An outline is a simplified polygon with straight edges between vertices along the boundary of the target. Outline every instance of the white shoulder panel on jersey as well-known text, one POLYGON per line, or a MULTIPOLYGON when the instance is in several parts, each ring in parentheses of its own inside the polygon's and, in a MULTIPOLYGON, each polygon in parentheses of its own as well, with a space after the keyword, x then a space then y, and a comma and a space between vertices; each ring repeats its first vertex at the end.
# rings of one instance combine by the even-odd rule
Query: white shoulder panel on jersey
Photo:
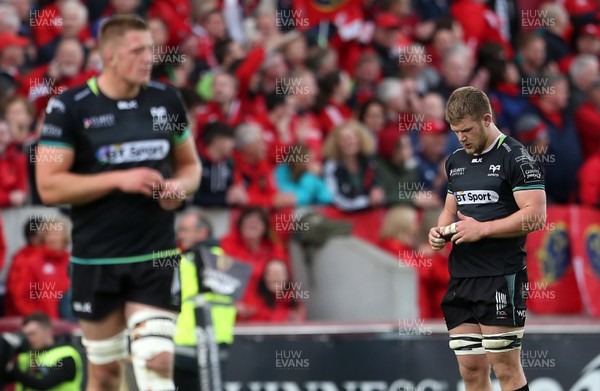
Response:
POLYGON ((91 93, 91 91, 89 88, 85 88, 85 89, 81 91, 74 95, 74 101, 79 101, 91 93))
POLYGON ((166 90, 166 84, 153 80, 152 80, 147 83, 148 88, 149 87, 151 87, 156 88, 162 90, 166 90))

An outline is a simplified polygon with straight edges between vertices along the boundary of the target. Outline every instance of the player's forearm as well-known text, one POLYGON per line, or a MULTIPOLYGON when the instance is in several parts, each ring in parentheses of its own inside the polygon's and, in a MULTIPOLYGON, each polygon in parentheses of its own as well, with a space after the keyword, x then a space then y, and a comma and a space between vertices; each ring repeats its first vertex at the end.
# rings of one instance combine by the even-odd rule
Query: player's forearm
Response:
POLYGON ((438 219, 438 227, 443 227, 451 224, 456 221, 456 216, 452 213, 446 209, 443 209, 443 210, 438 219))
POLYGON ((545 224, 546 217, 545 208, 542 206, 528 206, 520 210, 505 218, 482 223, 482 230, 484 237, 495 238, 510 238, 524 236, 531 232, 541 229, 545 224))
POLYGON ((199 187, 202 172, 202 168, 198 161, 194 163, 189 163, 180 167, 176 170, 172 179, 177 180, 179 183, 180 189, 185 193, 186 197, 191 195, 197 191, 199 187))
POLYGON ((40 181, 38 176, 37 185, 42 202, 47 205, 68 204, 75 205, 80 204, 84 204, 98 199, 118 189, 118 172, 114 171, 105 173, 85 175, 70 173, 57 173, 40 181))

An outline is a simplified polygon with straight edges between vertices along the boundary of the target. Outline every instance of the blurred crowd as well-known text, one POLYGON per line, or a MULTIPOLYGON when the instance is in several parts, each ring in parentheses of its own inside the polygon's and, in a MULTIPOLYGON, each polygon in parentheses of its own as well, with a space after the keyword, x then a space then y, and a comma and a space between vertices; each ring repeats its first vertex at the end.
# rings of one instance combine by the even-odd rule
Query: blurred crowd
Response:
MULTIPOLYGON (((445 120, 445 101, 454 89, 467 84, 483 89, 490 98, 496 123, 503 132, 519 140, 544 169, 548 204, 578 203, 600 208, 600 14, 595 0, 527 1, 504 0, 486 1, 389 0, 353 2, 321 21, 301 7, 312 1, 64 0, 56 1, 0 0, 0 209, 39 204, 34 177, 35 149, 49 98, 98 74, 103 69, 96 44, 99 23, 110 15, 136 13, 147 19, 155 45, 153 78, 177 86, 186 105, 188 120, 203 166, 201 188, 189 200, 188 207, 230 208, 239 212, 229 235, 217 239, 227 254, 255 266, 246 295, 237 310, 240 321, 296 321, 305 317, 301 300, 279 300, 292 278, 285 234, 273 226, 273 214, 304 206, 328 206, 348 214, 375 208, 387 208, 378 243, 396 257, 424 256, 416 232, 424 220, 442 207, 446 193, 445 158, 460 146, 445 120)), ((23 315, 41 309, 53 317, 60 316, 60 300, 53 301, 56 308, 40 308, 35 300, 19 304, 19 295, 53 284, 52 289, 67 291, 68 230, 31 230, 32 222, 26 222, 27 245, 13 257, 7 281, 6 314, 23 315)), ((435 263, 442 268, 419 268, 421 313, 426 317, 442 316, 429 292, 443 292, 446 275, 443 252, 435 263)), ((198 210, 179 220, 177 230, 181 248, 208 239, 210 224, 198 210)), ((0 266, 4 260, 4 246, 0 239, 0 266)))

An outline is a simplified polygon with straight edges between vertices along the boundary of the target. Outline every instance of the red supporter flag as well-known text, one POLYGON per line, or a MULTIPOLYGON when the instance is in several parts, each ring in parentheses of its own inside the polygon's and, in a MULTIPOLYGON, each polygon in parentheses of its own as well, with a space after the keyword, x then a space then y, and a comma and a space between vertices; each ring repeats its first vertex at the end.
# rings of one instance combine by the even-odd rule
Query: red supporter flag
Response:
POLYGON ((300 27, 309 28, 318 24, 323 20, 333 21, 336 15, 342 11, 353 7, 360 8, 361 2, 357 0, 294 0, 293 7, 296 12, 303 17, 307 18, 308 23, 297 26, 298 28, 300 27))
MULTIPOLYGON (((556 206, 549 206, 547 210, 546 222, 543 228, 528 235, 526 244, 528 277, 529 281, 528 291, 516 292, 527 295, 527 306, 534 314, 574 314, 582 312, 582 305, 572 260, 572 253, 570 229, 572 224, 570 211, 570 207, 556 206)), ((538 225, 536 221, 523 221, 524 225, 533 224, 538 225)))
POLYGON ((600 297, 600 210, 587 207, 572 207, 572 226, 570 239, 571 239, 575 269, 579 289, 587 313, 595 317, 600 317, 600 302, 597 297, 600 297))

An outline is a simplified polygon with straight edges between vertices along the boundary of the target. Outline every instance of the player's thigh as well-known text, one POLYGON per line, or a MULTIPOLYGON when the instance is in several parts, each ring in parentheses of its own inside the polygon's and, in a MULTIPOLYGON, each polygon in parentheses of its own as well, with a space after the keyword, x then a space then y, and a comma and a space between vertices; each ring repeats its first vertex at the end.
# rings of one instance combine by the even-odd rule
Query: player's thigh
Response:
POLYGON ((84 338, 90 340, 102 340, 110 338, 122 332, 126 327, 125 315, 122 308, 119 308, 110 313, 102 319, 96 320, 88 320, 80 319, 79 323, 83 333, 84 338))
POLYGON ((177 317, 178 312, 170 309, 158 307, 136 302, 128 301, 125 305, 125 311, 124 311, 126 319, 130 319, 133 314, 137 312, 144 311, 157 311, 159 312, 164 311, 177 317))

